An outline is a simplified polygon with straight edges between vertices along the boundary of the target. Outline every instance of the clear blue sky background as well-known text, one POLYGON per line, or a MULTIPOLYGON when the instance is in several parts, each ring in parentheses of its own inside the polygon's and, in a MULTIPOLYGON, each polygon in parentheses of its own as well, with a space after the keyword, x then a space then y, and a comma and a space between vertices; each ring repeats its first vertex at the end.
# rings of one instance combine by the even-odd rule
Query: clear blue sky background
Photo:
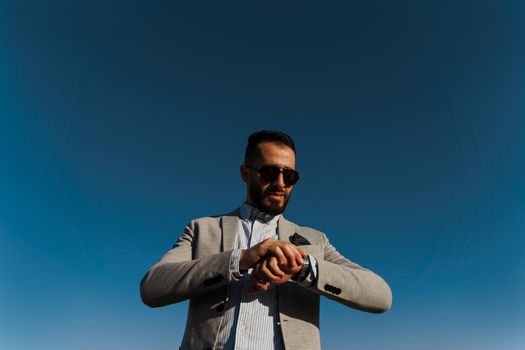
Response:
POLYGON ((293 222, 323 230, 346 256, 384 276, 394 292, 393 309, 384 315, 365 314, 323 299, 321 321, 323 349, 525 349, 525 214, 525 6, 523 1, 366 1, 310 2, 196 1, 187 4, 171 1, 142 2, 118 1, 4 1, 0 1, 0 320, 0 349, 178 349, 184 327, 187 303, 151 310, 140 303, 138 284, 144 273, 173 243, 189 219, 229 211, 241 203, 246 193, 238 172, 248 134, 262 128, 283 130, 296 138, 299 169, 302 175, 286 214, 293 222))

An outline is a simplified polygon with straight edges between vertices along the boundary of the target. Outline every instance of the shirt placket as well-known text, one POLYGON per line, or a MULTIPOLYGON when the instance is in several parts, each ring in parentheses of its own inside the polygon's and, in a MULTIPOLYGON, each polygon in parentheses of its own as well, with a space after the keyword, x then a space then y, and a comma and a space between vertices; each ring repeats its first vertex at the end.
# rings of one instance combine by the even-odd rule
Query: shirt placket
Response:
MULTIPOLYGON (((249 345, 248 343, 250 336, 249 322, 248 318, 250 314, 251 303, 255 301, 248 301, 248 295, 242 292, 241 302, 239 305, 239 311, 236 330, 235 343, 236 343, 235 348, 241 349, 249 345)), ((249 225, 250 229, 246 242, 246 246, 244 249, 252 247, 262 241, 262 237, 264 224, 258 222, 255 218, 249 225)), ((251 280, 251 276, 245 276, 242 281, 242 286, 243 290, 247 287, 251 280)))

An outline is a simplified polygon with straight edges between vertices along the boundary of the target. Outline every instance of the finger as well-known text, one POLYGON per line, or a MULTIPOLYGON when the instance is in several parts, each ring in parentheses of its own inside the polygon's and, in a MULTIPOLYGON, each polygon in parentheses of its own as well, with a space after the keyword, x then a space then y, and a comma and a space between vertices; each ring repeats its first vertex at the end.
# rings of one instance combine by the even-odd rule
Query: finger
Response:
POLYGON ((265 259, 255 267, 252 271, 251 276, 252 274, 252 279, 256 281, 257 282, 264 283, 271 282, 279 280, 281 276, 276 275, 271 271, 267 265, 268 263, 268 259, 265 259))
POLYGON ((261 263, 259 263, 252 271, 251 273, 252 281, 256 281, 255 282, 259 281, 263 281, 264 277, 261 272, 261 263))
POLYGON ((302 266, 304 263, 304 258, 308 255, 304 250, 299 247, 295 247, 297 250, 299 255, 296 255, 297 258, 297 256, 299 257, 298 264, 302 266))
POLYGON ((260 266, 260 275, 262 276, 261 280, 270 282, 278 280, 282 277, 273 273, 269 265, 269 259, 265 259, 260 266))
POLYGON ((258 251, 254 247, 243 250, 242 249, 239 260, 239 265, 240 269, 245 270, 251 268, 257 264, 261 257, 261 256, 258 255, 258 251))
POLYGON ((284 266, 295 265, 295 253, 294 249, 286 245, 282 245, 284 246, 281 246, 281 249, 286 258, 286 262, 283 264, 280 265, 284 266))
POLYGON ((267 259, 267 266, 273 275, 278 276, 279 280, 280 279, 286 274, 279 268, 277 258, 273 257, 271 257, 267 259))
POLYGON ((253 280, 251 284, 247 287, 246 292, 249 293, 253 293, 259 291, 263 291, 267 290, 270 286, 270 283, 266 282, 258 282, 254 280, 253 280))
POLYGON ((296 255, 296 261, 297 265, 302 267, 302 266, 304 263, 304 259, 308 254, 301 249, 300 250, 300 255, 296 255))
POLYGON ((277 258, 279 264, 284 265, 286 265, 287 261, 287 259, 282 249, 278 246, 276 246, 273 251, 274 256, 277 258))
POLYGON ((272 238, 267 238, 255 246, 259 256, 260 257, 267 255, 268 251, 272 249, 272 246, 276 240, 272 238))
POLYGON ((278 281, 273 282, 272 285, 281 285, 290 280, 293 275, 294 274, 286 274, 278 281))
POLYGON ((255 285, 258 291, 265 291, 269 289, 271 285, 271 283, 267 282, 257 282, 255 285))
POLYGON ((303 265, 299 265, 295 267, 291 269, 290 270, 289 272, 292 276, 293 275, 299 272, 300 270, 301 272, 302 266, 303 265))
MULTIPOLYGON (((301 259, 308 254, 301 248, 292 244, 289 244, 288 247, 290 247, 293 251, 297 261, 297 258, 301 259)), ((301 265, 303 262, 303 260, 299 260, 301 265)))
POLYGON ((283 251, 285 251, 285 253, 288 259, 287 260, 287 264, 289 268, 293 267, 297 265, 301 265, 305 262, 304 261, 298 249, 294 246, 290 244, 283 247, 283 251))

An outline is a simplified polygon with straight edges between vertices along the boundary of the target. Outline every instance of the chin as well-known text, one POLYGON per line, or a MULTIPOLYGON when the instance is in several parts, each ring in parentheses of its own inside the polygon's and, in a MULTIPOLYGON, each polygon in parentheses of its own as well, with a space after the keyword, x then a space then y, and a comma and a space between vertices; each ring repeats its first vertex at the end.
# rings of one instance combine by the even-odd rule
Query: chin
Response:
POLYGON ((274 215, 282 214, 283 213, 285 209, 285 205, 277 205, 268 203, 264 203, 264 206, 263 211, 267 213, 267 214, 274 215))
POLYGON ((279 215, 283 213, 284 211, 284 209, 282 208, 269 208, 266 210, 263 211, 270 215, 279 215))

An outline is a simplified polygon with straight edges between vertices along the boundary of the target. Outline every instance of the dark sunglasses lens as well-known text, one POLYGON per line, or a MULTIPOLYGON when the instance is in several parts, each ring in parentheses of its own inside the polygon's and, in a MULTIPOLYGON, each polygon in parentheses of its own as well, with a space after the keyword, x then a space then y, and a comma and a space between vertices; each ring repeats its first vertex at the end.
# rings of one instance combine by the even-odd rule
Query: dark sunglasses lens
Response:
POLYGON ((285 169, 283 172, 284 180, 285 184, 289 186, 294 185, 299 179, 299 175, 297 171, 290 169, 285 169))
MULTIPOLYGON (((263 166, 260 170, 259 168, 259 173, 262 179, 267 182, 272 182, 277 180, 281 172, 281 168, 274 166, 267 165, 269 166, 263 166)), ((292 169, 283 169, 283 178, 284 182, 287 186, 291 186, 295 184, 299 180, 299 176, 298 172, 292 169)))
POLYGON ((271 182, 275 181, 278 177, 280 173, 280 169, 278 167, 272 166, 263 166, 259 171, 261 177, 264 181, 271 182))

